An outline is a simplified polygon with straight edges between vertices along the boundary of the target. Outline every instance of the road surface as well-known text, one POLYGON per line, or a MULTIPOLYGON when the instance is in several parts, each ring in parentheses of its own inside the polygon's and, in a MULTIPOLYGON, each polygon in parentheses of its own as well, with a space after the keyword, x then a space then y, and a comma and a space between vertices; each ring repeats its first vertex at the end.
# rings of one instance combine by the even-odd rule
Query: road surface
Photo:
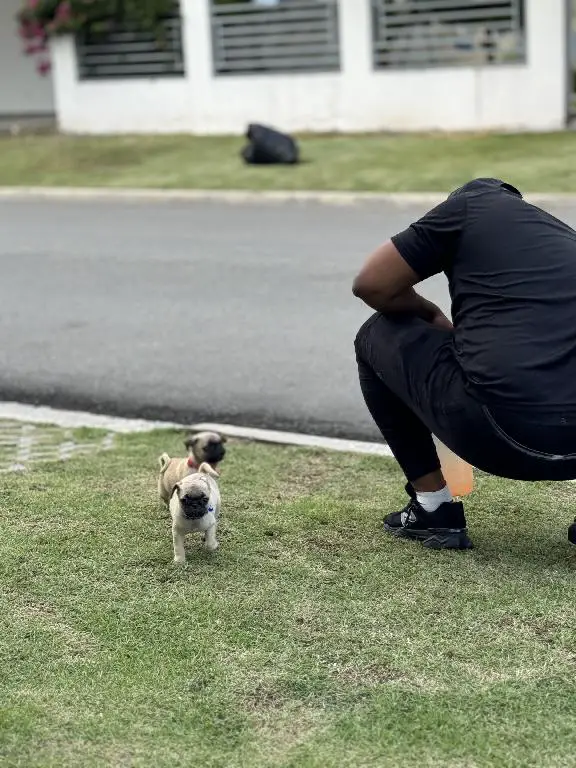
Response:
MULTIPOLYGON (((136 202, 6 200, 0 201, 0 398, 121 415, 192 422, 207 420, 357 438, 373 439, 377 434, 365 409, 356 380, 353 346, 354 333, 370 312, 349 291, 354 272, 371 249, 423 213, 422 207, 365 203, 347 206, 294 203, 235 204, 210 202, 136 202)), ((447 293, 443 277, 427 282, 424 293, 447 308, 447 293)))

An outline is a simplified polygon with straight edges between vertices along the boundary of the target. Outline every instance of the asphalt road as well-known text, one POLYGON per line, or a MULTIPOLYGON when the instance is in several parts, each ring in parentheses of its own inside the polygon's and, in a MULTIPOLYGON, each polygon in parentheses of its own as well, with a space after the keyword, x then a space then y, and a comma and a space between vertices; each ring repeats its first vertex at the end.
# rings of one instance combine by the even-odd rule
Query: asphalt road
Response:
MULTIPOLYGON (((343 206, 291 203, 238 204, 166 202, 113 203, 89 201, 4 200, 0 202, 0 398, 121 415, 185 421, 213 420, 256 427, 269 427, 356 438, 375 438, 376 434, 357 387, 353 349, 354 334, 369 312, 350 292, 351 279, 369 250, 424 212, 422 208, 371 203, 343 206)), ((425 285, 425 294, 447 307, 447 294, 443 278, 435 278, 425 285)))

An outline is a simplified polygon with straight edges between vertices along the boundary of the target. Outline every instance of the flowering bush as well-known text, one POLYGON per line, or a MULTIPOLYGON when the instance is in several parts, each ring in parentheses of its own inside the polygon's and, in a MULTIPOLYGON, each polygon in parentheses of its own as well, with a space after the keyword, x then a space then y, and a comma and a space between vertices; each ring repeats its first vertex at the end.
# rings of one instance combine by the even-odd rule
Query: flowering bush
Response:
POLYGON ((48 41, 51 36, 73 33, 97 25, 105 25, 111 22, 132 22, 144 28, 153 27, 164 16, 174 10, 174 0, 26 0, 17 17, 20 35, 24 42, 24 50, 27 55, 38 57, 38 71, 44 75, 51 69, 48 54, 48 41))

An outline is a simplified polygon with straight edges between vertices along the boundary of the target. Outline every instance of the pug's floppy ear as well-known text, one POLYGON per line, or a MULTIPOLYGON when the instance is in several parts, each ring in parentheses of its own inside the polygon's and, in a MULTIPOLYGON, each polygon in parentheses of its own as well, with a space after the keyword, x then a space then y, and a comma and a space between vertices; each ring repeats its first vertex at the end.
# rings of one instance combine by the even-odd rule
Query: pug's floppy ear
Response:
POLYGON ((184 442, 185 447, 188 448, 194 448, 197 443, 199 439, 199 435, 188 435, 184 442))

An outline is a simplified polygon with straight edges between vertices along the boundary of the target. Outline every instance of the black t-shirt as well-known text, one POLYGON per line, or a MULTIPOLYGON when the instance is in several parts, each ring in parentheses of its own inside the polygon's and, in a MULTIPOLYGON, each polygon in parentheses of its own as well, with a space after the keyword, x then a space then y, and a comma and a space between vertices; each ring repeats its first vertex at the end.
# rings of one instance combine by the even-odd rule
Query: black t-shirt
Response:
POLYGON ((475 396, 487 405, 552 412, 562 411, 576 413, 576 232, 566 224, 522 199, 513 189, 497 180, 476 180, 458 191, 392 240, 402 257, 422 279, 444 271, 448 277, 455 330, 454 342, 457 359, 475 396))

